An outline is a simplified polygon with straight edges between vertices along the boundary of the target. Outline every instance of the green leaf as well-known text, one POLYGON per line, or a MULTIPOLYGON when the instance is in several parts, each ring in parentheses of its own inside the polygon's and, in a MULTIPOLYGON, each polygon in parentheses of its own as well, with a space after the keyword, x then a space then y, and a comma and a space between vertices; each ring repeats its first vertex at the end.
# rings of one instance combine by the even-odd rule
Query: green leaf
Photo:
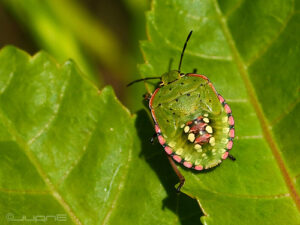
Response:
MULTIPOLYGON (((273 1, 232 0, 220 1, 215 0, 193 1, 172 1, 153 0, 152 9, 147 15, 149 41, 142 42, 142 48, 146 63, 140 67, 141 73, 148 76, 160 75, 167 71, 170 58, 174 59, 173 69, 177 69, 180 55, 184 42, 190 30, 194 31, 186 49, 181 72, 192 72, 194 68, 198 68, 198 73, 207 75, 232 108, 236 124, 236 138, 231 153, 238 159, 234 162, 226 160, 218 167, 205 172, 198 173, 178 166, 186 179, 186 183, 181 191, 197 199, 204 215, 200 220, 205 224, 300 224, 300 218, 300 157, 298 153, 300 120, 297 118, 300 112, 300 77, 298 64, 300 56, 299 29, 300 19, 299 2, 281 0, 273 1)), ((151 84, 146 84, 147 91, 153 91, 155 86, 151 84)))
POLYGON ((160 154, 158 158, 153 157, 153 146, 148 142, 153 130, 144 128, 152 126, 145 111, 140 111, 137 116, 132 116, 117 100, 111 88, 107 87, 100 91, 83 76, 71 60, 60 66, 45 53, 41 52, 32 57, 10 45, 0 51, 0 192, 0 224, 22 223, 27 224, 54 224, 55 220, 61 224, 83 224, 87 225, 104 224, 180 224, 194 224, 198 222, 201 214, 199 210, 195 211, 197 204, 185 195, 176 195, 173 185, 176 179, 163 152, 156 146, 160 154), (36 222, 24 222, 26 218, 36 222))
MULTIPOLYGON (((103 221, 109 210, 109 206, 113 204, 125 180, 128 169, 128 163, 133 146, 134 121, 129 114, 116 99, 111 88, 105 88, 101 92, 80 74, 72 61, 68 61, 62 66, 58 66, 56 62, 46 54, 42 52, 31 58, 26 54, 12 47, 5 47, 0 54, 0 86, 1 94, 0 98, 1 156, 1 214, 2 218, 11 213, 15 219, 25 217, 32 218, 37 215, 48 216, 63 214, 66 218, 66 224, 96 224, 96 221, 103 221)), ((9 224, 13 221, 6 220, 2 223, 9 224)), ((47 223, 53 224, 53 217, 47 223)))

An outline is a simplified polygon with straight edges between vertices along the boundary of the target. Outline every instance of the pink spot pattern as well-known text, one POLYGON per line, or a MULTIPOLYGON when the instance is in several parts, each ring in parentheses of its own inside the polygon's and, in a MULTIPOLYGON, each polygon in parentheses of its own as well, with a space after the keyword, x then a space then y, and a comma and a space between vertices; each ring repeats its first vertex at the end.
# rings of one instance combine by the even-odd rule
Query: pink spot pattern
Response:
POLYGON ((227 149, 230 150, 231 150, 233 145, 233 141, 231 140, 230 140, 227 145, 227 149))
POLYGON ((223 161, 224 160, 228 157, 229 153, 227 152, 225 152, 222 156, 223 161))
POLYGON ((235 134, 235 132, 233 128, 231 130, 230 128, 229 135, 231 138, 234 138, 235 134))
POLYGON ((231 113, 231 109, 230 108, 227 103, 226 105, 225 103, 224 107, 225 111, 227 114, 231 113))
POLYGON ((166 153, 170 155, 171 153, 172 155, 173 150, 168 146, 167 146, 164 148, 166 153))
POLYGON ((165 140, 160 134, 158 137, 158 139, 160 144, 163 145, 164 145, 166 141, 165 140))
POLYGON ((155 125, 155 129, 156 133, 161 133, 161 131, 158 125, 155 125))
POLYGON ((225 101, 223 97, 220 95, 218 95, 219 101, 222 103, 225 101))
POLYGON ((176 155, 174 155, 173 158, 175 161, 180 162, 182 161, 182 158, 180 156, 176 155))
POLYGON ((194 169, 199 171, 202 170, 203 170, 203 166, 199 165, 198 165, 194 167, 194 169))
POLYGON ((233 126, 234 125, 234 121, 233 116, 230 116, 228 119, 228 121, 229 125, 233 126))
POLYGON ((184 162, 183 165, 188 168, 191 168, 192 167, 192 163, 190 162, 184 162))

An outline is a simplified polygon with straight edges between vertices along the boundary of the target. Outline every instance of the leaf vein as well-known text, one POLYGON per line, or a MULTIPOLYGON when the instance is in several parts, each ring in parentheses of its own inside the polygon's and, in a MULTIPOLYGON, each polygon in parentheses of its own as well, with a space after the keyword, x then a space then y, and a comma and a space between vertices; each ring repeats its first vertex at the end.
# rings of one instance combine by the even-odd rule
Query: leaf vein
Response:
POLYGON ((1 89, 0 91, 0 95, 2 95, 10 84, 12 79, 14 75, 14 74, 12 71, 9 75, 8 79, 4 85, 1 89))
POLYGON ((226 102, 231 103, 229 102, 240 103, 247 103, 248 101, 248 99, 226 99, 226 102))
POLYGON ((197 178, 195 174, 192 175, 194 176, 196 181, 200 184, 201 184, 201 188, 202 188, 206 191, 213 194, 224 197, 245 198, 243 199, 273 199, 286 198, 290 197, 290 193, 282 193, 271 195, 257 195, 243 194, 239 194, 223 193, 214 191, 211 189, 204 186, 202 182, 198 179, 197 178))
POLYGON ((43 128, 40 129, 28 142, 28 146, 29 146, 37 140, 50 126, 55 120, 57 118, 62 102, 64 98, 67 87, 70 85, 70 78, 71 76, 69 71, 68 76, 62 86, 60 96, 59 94, 59 98, 55 106, 54 111, 52 115, 49 119, 47 123, 45 124, 43 128))
MULTIPOLYGON (((185 53, 185 55, 189 55, 204 59, 218 60, 223 61, 232 61, 232 59, 231 57, 217 56, 209 55, 198 53, 194 53, 188 50, 186 50, 185 53)), ((164 42, 167 45, 171 47, 171 48, 176 50, 180 52, 182 51, 182 47, 177 46, 173 44, 170 40, 166 38, 166 35, 163 35, 159 30, 155 23, 153 23, 153 26, 155 30, 160 37, 164 42)))
MULTIPOLYGON (((268 43, 259 51, 251 58, 250 58, 248 62, 245 63, 247 67, 251 66, 254 62, 264 55, 268 50, 279 38, 287 26, 289 22, 295 13, 294 14, 294 10, 291 10, 291 11, 283 23, 281 20, 282 25, 277 33, 278 34, 275 34, 273 39, 268 42, 270 43, 268 43)), ((276 20, 279 22, 277 18, 276 20)), ((276 18, 275 16, 274 18, 276 18)))
POLYGON ((225 18, 227 18, 232 14, 238 9, 239 9, 243 2, 244 4, 244 1, 242 0, 240 0, 236 5, 231 8, 231 10, 230 10, 225 14, 225 18))
MULTIPOLYGON (((126 163, 124 164, 126 165, 124 169, 122 170, 124 171, 123 174, 122 179, 119 184, 118 189, 119 190, 116 194, 114 199, 113 199, 109 210, 103 220, 102 225, 108 224, 107 223, 109 219, 113 209, 114 209, 118 199, 121 193, 122 189, 124 189, 125 184, 127 177, 128 179, 128 174, 130 166, 130 163, 132 159, 132 149, 131 147, 128 153, 128 158, 126 163)), ((133 140, 130 142, 133 143, 133 140)))
POLYGON ((19 190, 15 189, 17 190, 12 189, 0 188, 0 192, 12 194, 20 194, 35 195, 48 195, 52 194, 50 192, 45 190, 46 191, 32 190, 19 190))
POLYGON ((59 185, 61 184, 66 180, 69 175, 76 167, 82 158, 83 158, 87 151, 86 151, 92 137, 95 130, 97 126, 98 125, 95 125, 94 130, 88 134, 87 141, 83 147, 81 153, 78 158, 79 159, 74 160, 74 161, 71 165, 69 169, 66 170, 66 171, 59 181, 58 180, 57 186, 61 186, 59 185))
POLYGON ((287 108, 286 106, 286 110, 280 115, 272 121, 271 121, 270 125, 271 123, 271 127, 273 127, 282 120, 293 111, 293 110, 300 102, 300 96, 296 101, 292 102, 287 108))
POLYGON ((0 119, 5 127, 7 128, 7 130, 15 141, 20 147, 22 149, 29 160, 33 165, 36 169, 42 179, 45 183, 47 187, 48 187, 51 194, 58 202, 64 209, 69 216, 76 225, 82 225, 82 224, 70 207, 62 197, 59 193, 58 191, 48 177, 40 164, 33 154, 31 153, 30 148, 26 142, 18 133, 16 129, 13 125, 11 121, 5 116, 1 108, 0 111, 0 119))
POLYGON ((238 137, 237 135, 237 139, 263 139, 263 136, 261 135, 253 135, 249 136, 242 136, 238 137))

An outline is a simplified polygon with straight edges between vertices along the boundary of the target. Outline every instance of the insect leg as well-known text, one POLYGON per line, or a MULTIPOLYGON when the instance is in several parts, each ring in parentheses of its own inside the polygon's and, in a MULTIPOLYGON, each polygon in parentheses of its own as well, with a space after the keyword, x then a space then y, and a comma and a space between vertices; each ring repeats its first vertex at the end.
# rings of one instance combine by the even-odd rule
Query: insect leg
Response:
POLYGON ((149 101, 151 99, 151 95, 148 93, 147 93, 143 95, 144 100, 149 101))
POLYGON ((154 133, 150 140, 151 144, 153 144, 155 139, 157 138, 157 133, 154 133))
POLYGON ((233 161, 237 160, 236 159, 235 157, 229 154, 228 156, 230 160, 231 159, 233 161))
POLYGON ((180 192, 180 190, 184 184, 185 183, 185 179, 183 175, 181 174, 172 158, 170 155, 167 155, 167 156, 172 167, 172 168, 178 177, 180 182, 180 183, 176 190, 178 192, 180 192))
POLYGON ((194 68, 193 71, 194 74, 198 73, 197 72, 197 68, 194 68))

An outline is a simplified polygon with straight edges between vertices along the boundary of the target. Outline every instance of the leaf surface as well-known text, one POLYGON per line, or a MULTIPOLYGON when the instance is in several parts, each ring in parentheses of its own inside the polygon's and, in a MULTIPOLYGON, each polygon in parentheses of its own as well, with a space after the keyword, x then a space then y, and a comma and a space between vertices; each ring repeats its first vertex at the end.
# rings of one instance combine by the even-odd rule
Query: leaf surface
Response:
MULTIPOLYGON (((297 116, 300 112, 300 76, 298 66, 300 55, 299 30, 300 19, 299 10, 299 1, 237 1, 232 0, 222 1, 213 0, 195 1, 172 1, 153 0, 152 9, 147 15, 149 41, 142 42, 142 48, 146 63, 139 68, 142 74, 155 76, 160 75, 167 71, 170 58, 174 59, 173 69, 177 69, 180 55, 186 37, 190 30, 194 31, 186 50, 181 71, 187 73, 197 67, 198 73, 207 75, 215 86, 218 92, 223 95, 233 111, 235 122, 236 139, 231 153, 238 159, 234 162, 226 160, 218 167, 205 172, 197 173, 178 166, 186 179, 186 183, 181 191, 197 199, 205 215, 200 220, 205 224, 300 224, 300 194, 299 175, 300 171, 299 138, 299 129, 300 125, 297 116)), ((155 86, 151 84, 145 84, 148 91, 153 92, 155 86)))

